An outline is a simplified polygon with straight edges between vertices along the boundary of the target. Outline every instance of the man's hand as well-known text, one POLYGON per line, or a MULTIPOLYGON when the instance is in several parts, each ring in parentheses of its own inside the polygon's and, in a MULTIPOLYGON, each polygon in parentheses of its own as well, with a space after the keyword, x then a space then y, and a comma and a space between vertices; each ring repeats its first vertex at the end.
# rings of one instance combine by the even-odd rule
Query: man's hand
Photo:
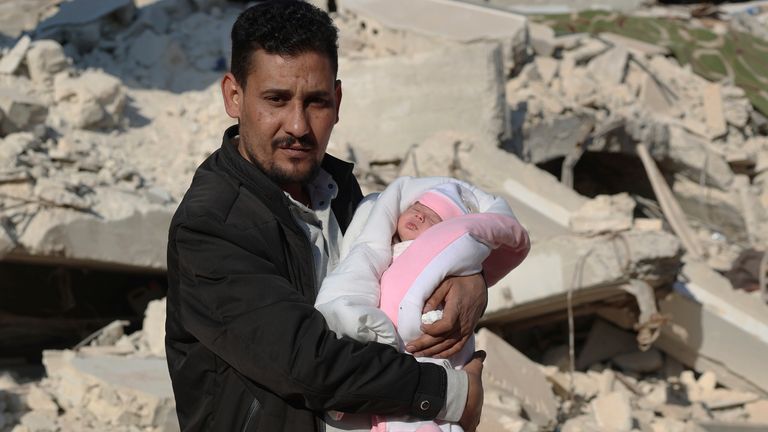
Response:
POLYGON ((465 432, 474 432, 480 422, 484 396, 481 377, 483 368, 483 362, 486 355, 484 351, 475 352, 471 361, 465 365, 463 370, 466 371, 468 378, 468 390, 467 399, 464 411, 459 422, 465 432))
POLYGON ((476 326, 484 311, 487 301, 487 290, 484 279, 480 273, 475 275, 450 277, 444 280, 437 288, 426 302, 423 312, 428 312, 436 309, 443 303, 443 318, 432 324, 421 326, 425 334, 407 344, 406 350, 419 357, 447 358, 460 351, 473 333, 476 326))

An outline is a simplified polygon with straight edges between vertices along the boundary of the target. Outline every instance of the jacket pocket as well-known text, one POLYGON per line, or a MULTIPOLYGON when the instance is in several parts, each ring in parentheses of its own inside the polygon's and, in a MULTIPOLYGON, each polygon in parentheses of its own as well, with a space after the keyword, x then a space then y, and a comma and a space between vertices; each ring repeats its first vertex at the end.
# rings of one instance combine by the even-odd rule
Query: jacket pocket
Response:
POLYGON ((254 424, 257 422, 255 420, 259 411, 261 407, 261 404, 258 399, 254 398, 248 410, 244 425, 243 424, 242 432, 248 432, 252 424, 254 424))

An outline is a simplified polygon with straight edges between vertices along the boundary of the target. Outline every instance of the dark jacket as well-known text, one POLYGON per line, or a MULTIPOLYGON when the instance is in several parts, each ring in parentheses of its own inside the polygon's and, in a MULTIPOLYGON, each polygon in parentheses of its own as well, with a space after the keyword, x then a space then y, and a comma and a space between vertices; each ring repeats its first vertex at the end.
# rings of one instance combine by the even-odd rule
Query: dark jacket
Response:
MULTIPOLYGON (((310 242, 289 213, 287 196, 255 166, 241 157, 231 139, 237 135, 237 126, 226 130, 223 143, 198 169, 171 223, 168 248, 168 294, 166 332, 167 358, 182 431, 305 431, 322 430, 321 414, 328 410, 390 414, 408 414, 422 418, 434 418, 445 402, 446 373, 437 365, 421 363, 382 344, 363 344, 346 338, 338 340, 313 306, 316 290, 310 242)), ((336 180, 340 191, 331 206, 342 230, 348 225, 361 194, 349 164, 327 155, 322 165, 336 180)))

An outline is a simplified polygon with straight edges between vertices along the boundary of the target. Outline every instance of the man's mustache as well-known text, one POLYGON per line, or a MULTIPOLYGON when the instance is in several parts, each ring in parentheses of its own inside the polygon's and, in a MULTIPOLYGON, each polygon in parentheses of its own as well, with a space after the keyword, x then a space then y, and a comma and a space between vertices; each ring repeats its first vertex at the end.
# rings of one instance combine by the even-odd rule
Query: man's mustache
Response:
POLYGON ((293 146, 298 142, 302 148, 312 148, 317 146, 316 142, 308 134, 299 138, 298 139, 292 136, 288 136, 277 138, 272 141, 273 148, 289 148, 293 146))

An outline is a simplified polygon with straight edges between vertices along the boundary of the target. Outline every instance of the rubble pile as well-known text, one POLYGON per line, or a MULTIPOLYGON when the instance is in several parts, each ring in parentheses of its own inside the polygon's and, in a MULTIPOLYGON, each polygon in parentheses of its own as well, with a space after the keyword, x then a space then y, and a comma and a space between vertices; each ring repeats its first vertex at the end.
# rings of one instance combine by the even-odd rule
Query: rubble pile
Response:
MULTIPOLYGON (((710 34, 729 40, 732 29, 750 33, 749 50, 768 51, 764 38, 765 1, 711 8, 647 6, 647 2, 614 0, 605 4, 631 14, 576 12, 591 2, 337 0, 312 2, 337 9, 332 15, 341 32, 339 70, 345 97, 328 152, 356 162, 356 174, 366 193, 380 190, 399 175, 452 175, 507 199, 531 235, 533 245, 527 261, 489 290, 489 302, 476 343, 488 352, 484 373, 486 393, 481 431, 686 431, 762 430, 768 427, 768 374, 762 360, 768 357, 768 128, 760 69, 711 75, 711 62, 684 57, 682 47, 695 45, 702 56, 720 52, 710 34), (673 36, 641 40, 624 30, 654 19, 673 36), (745 86, 746 74, 760 85, 745 86)), ((228 63, 228 30, 243 5, 219 0, 74 0, 67 2, 24 2, 0 47, 0 259, 85 263, 155 270, 164 268, 167 225, 198 164, 218 146, 222 130, 231 123, 219 101, 219 80, 228 63)), ((44 352, 45 380, 29 382, 0 375, 0 431, 173 431, 178 429, 164 356, 164 301, 149 303, 141 331, 125 334, 128 322, 117 320, 69 350, 44 352)), ((727 73, 734 60, 724 55, 722 64, 727 73)))

